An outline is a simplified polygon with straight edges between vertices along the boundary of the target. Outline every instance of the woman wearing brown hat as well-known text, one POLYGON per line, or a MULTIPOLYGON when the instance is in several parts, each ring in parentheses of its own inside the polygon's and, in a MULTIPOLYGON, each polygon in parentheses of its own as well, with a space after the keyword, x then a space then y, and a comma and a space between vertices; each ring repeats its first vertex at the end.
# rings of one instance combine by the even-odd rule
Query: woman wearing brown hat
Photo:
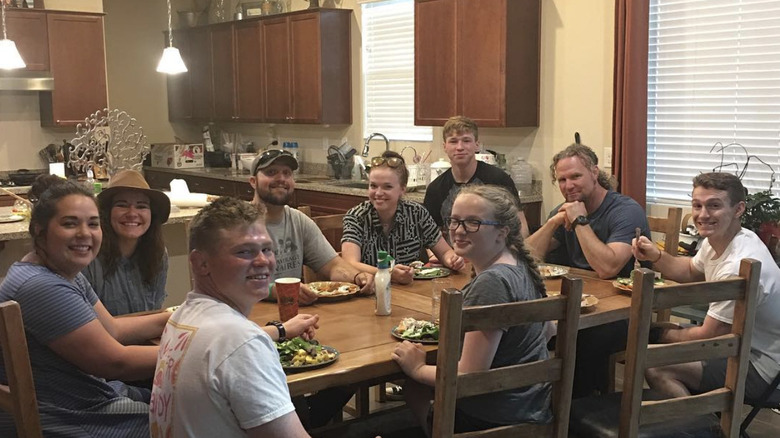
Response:
POLYGON ((162 235, 162 225, 167 221, 170 211, 170 200, 164 193, 150 189, 142 174, 134 170, 123 170, 113 176, 108 187, 97 196, 103 240, 98 257, 83 271, 100 299, 111 314, 116 315, 159 309, 167 295, 165 288, 167 278, 168 258, 162 235))

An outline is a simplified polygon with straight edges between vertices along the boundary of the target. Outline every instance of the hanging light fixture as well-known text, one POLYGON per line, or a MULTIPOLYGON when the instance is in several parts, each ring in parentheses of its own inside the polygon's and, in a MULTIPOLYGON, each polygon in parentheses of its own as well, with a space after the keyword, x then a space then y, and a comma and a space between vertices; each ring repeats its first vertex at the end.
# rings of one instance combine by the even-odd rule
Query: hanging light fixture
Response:
POLYGON ((2 4, 2 22, 3 38, 0 42, 0 69, 8 70, 25 68, 26 65, 16 47, 15 43, 11 40, 7 39, 6 22, 5 10, 6 8, 4 0, 0 0, 2 4))
POLYGON ((173 37, 171 23, 171 5, 170 0, 167 0, 168 28, 168 47, 165 48, 157 67, 157 72, 169 74, 177 74, 187 72, 187 68, 182 59, 179 50, 173 46, 172 41, 173 37))

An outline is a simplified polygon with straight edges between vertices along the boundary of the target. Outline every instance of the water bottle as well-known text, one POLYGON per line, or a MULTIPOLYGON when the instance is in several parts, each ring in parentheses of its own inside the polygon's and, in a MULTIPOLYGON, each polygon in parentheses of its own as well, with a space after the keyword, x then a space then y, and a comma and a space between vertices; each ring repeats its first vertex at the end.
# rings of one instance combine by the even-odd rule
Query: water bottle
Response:
POLYGON ((533 173, 533 169, 531 165, 525 161, 524 157, 517 157, 511 167, 510 172, 513 180, 521 193, 530 193, 532 184, 533 173))
POLYGON ((375 314, 378 316, 387 316, 391 314, 391 272, 393 259, 384 251, 379 251, 377 258, 377 272, 374 279, 376 294, 376 305, 375 314))

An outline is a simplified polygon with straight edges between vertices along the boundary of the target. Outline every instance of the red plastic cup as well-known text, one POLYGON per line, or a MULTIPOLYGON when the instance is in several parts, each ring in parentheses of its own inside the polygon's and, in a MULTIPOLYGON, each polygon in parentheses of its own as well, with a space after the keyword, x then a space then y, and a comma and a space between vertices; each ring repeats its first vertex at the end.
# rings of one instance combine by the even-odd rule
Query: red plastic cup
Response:
POLYGON ((276 293, 279 310, 280 320, 284 322, 294 317, 298 314, 298 300, 301 280, 298 278, 287 277, 289 278, 280 278, 275 280, 276 288, 276 293))

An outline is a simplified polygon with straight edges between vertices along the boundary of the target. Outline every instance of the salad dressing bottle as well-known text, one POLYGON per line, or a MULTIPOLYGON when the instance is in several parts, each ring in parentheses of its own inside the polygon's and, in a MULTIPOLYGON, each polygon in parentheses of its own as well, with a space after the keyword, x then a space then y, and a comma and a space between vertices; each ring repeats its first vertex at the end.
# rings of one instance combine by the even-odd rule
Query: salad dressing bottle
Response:
POLYGON ((375 314, 378 316, 386 316, 391 314, 391 272, 393 259, 384 251, 379 251, 377 258, 377 272, 374 279, 376 294, 376 305, 375 314))

